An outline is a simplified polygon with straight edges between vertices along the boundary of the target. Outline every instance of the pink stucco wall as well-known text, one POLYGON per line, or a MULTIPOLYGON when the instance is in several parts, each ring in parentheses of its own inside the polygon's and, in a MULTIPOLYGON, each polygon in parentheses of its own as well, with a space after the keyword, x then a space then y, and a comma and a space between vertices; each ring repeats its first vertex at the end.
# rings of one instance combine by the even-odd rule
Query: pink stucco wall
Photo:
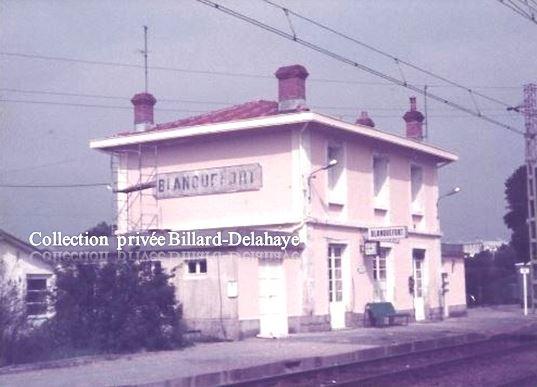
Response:
POLYGON ((443 261, 442 270, 443 272, 448 274, 449 290, 446 296, 447 306, 462 306, 466 305, 466 290, 464 264, 464 258, 452 257, 454 258, 444 257, 443 261))
MULTIPOLYGON (((172 230, 246 226, 299 232, 306 247, 300 256, 283 262, 285 282, 285 307, 288 316, 326 316, 329 312, 327 262, 328 243, 345 244, 343 284, 345 311, 363 314, 365 303, 373 301, 372 260, 361 252, 368 227, 389 226, 408 226, 408 238, 386 245, 390 252, 388 260, 389 281, 389 298, 399 310, 412 310, 414 300, 408 289, 408 278, 413 274, 412 249, 425 249, 425 308, 438 308, 440 304, 439 290, 442 267, 440 252, 440 235, 436 204, 438 196, 436 160, 429 156, 382 142, 321 127, 275 127, 238 134, 204 136, 158 146, 158 173, 164 173, 254 163, 262 166, 263 184, 260 190, 165 199, 157 202, 158 227, 172 230), (328 198, 328 171, 320 171, 310 180, 312 192, 308 192, 308 175, 327 164, 327 146, 333 143, 343 144, 344 155, 346 197, 343 204, 330 204, 328 198), (373 155, 382 155, 389 159, 389 203, 384 210, 374 210, 373 155), (411 204, 410 171, 413 164, 423 167, 422 206, 419 212, 413 211, 411 204)), ((223 298, 223 318, 237 318, 244 321, 259 319, 259 261, 239 255, 221 260, 221 281, 238 280, 238 299, 223 298)), ((227 290, 216 282, 213 260, 208 269, 207 281, 191 280, 178 283, 178 296, 195 306, 185 306, 186 317, 202 319, 219 317, 221 302, 216 296, 227 290)), ((454 290, 448 297, 448 303, 464 304, 459 284, 465 273, 457 267, 452 280, 454 290)), ((129 180, 136 181, 137 165, 132 161, 129 180)), ((136 217, 139 207, 134 202, 130 216, 136 217)))
MULTIPOLYGON (((285 128, 273 128, 260 132, 253 132, 236 135, 194 138, 183 142, 158 146, 158 173, 162 173, 255 163, 259 163, 262 167, 263 185, 260 190, 222 194, 204 195, 159 200, 157 206, 159 228, 172 229, 176 230, 246 225, 258 223, 275 222, 290 218, 293 210, 292 191, 292 176, 290 166, 292 162, 291 147, 291 131, 285 128)), ((135 157, 130 156, 129 168, 131 169, 130 180, 135 182, 138 177, 138 162, 135 157)), ((136 219, 139 215, 138 202, 134 199, 129 217, 136 219)), ((152 204, 148 198, 144 211, 152 213, 152 204)), ((146 167, 145 174, 149 174, 150 167, 146 167)), ((148 156, 146 163, 152 163, 148 156)))
MULTIPOLYGON (((412 219, 410 211, 410 165, 413 163, 423 167, 424 175, 424 226, 420 231, 438 233, 436 201, 438 197, 436 164, 433 159, 421 156, 416 152, 401 149, 385 143, 373 141, 355 136, 322 132, 315 132, 311 137, 312 171, 326 164, 326 145, 331 142, 340 142, 345 143, 347 176, 347 203, 342 213, 346 219, 371 223, 376 221, 373 203, 373 178, 372 173, 373 155, 383 155, 389 158, 390 192, 390 208, 388 216, 391 224, 406 225, 413 227, 412 219)), ((323 216, 331 212, 326 199, 327 181, 327 173, 319 173, 312 182, 313 188, 317 195, 312 195, 312 215, 317 216, 323 216)))

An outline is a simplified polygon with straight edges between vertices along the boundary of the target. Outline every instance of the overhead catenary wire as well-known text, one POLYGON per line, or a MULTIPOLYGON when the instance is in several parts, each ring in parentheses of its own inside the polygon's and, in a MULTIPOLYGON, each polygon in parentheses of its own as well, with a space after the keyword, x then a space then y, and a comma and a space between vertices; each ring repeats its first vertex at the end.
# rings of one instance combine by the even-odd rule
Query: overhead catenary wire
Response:
MULTIPOLYGON (((416 85, 406 82, 362 64, 354 60, 299 37, 295 37, 291 34, 234 10, 209 0, 196 0, 198 2, 241 20, 279 36, 287 39, 344 63, 369 73, 397 85, 407 88, 424 96, 424 90, 416 85)), ((432 93, 427 93, 428 98, 462 111, 517 134, 525 136, 525 132, 509 125, 494 119, 488 115, 481 114, 471 109, 432 93)))
POLYGON ((536 24, 537 24, 537 2, 534 0, 496 0, 501 4, 509 8, 516 13, 525 18, 536 24))
POLYGON ((270 0, 260 0, 272 6, 282 10, 286 13, 286 15, 290 14, 300 19, 308 22, 322 29, 345 39, 368 49, 376 53, 392 60, 396 63, 404 83, 406 83, 405 75, 400 65, 404 65, 457 88, 459 88, 490 101, 503 105, 506 107, 511 107, 511 105, 497 99, 478 92, 468 87, 432 72, 414 64, 399 58, 351 36, 336 30, 326 25, 280 5, 270 0))

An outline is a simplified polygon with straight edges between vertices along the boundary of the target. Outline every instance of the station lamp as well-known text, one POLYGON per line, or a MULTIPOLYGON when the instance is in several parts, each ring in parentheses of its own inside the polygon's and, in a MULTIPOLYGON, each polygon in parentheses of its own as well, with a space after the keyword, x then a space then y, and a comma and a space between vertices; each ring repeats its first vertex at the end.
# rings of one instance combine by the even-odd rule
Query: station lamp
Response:
POLYGON ((315 170, 310 173, 308 177, 308 201, 312 200, 311 199, 311 181, 319 171, 327 170, 334 167, 338 164, 338 160, 336 159, 331 159, 326 165, 315 170))

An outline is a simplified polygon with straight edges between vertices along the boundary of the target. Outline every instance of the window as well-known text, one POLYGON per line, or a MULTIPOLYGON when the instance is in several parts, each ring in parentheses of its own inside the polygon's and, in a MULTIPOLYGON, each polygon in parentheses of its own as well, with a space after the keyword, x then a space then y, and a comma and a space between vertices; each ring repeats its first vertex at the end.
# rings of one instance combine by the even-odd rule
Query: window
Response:
POLYGON ((421 249, 413 249, 414 274, 414 295, 417 299, 423 297, 424 279, 423 273, 424 267, 423 269, 425 254, 425 250, 421 249))
POLYGON ((149 275, 153 274, 157 275, 162 273, 162 266, 160 261, 142 261, 141 264, 141 268, 144 275, 149 275))
POLYGON ((414 287, 415 297, 419 298, 423 297, 423 260, 416 260, 415 263, 415 279, 414 277, 415 282, 414 287))
POLYGON ((337 164, 331 167, 327 170, 328 176, 328 202, 336 204, 345 204, 346 191, 344 174, 345 164, 344 149, 342 145, 332 145, 327 146, 327 155, 326 166, 333 160, 337 160, 337 164))
POLYGON ((188 260, 186 261, 187 267, 187 273, 191 275, 207 274, 207 260, 205 259, 197 259, 195 260, 188 260))
POLYGON ((411 195, 411 206, 413 212, 421 212, 423 203, 422 202, 423 173, 423 168, 415 165, 411 165, 410 175, 411 195))
POLYGON ((378 156, 373 156, 373 171, 374 193, 374 199, 375 208, 386 209, 388 208, 389 195, 388 184, 388 160, 386 157, 378 156))
POLYGON ((383 253, 383 255, 378 256, 377 255, 373 261, 373 277, 375 281, 385 281, 386 279, 386 257, 383 253))
POLYGON ((43 315, 47 313, 47 277, 44 276, 28 275, 26 281, 26 312, 28 316, 34 316, 43 315))

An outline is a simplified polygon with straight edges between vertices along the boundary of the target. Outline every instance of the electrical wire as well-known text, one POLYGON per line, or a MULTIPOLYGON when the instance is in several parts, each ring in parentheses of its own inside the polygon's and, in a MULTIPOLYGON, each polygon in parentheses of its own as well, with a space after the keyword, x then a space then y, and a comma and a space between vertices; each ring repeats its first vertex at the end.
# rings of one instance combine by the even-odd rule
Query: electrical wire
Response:
MULTIPOLYGON (((13 52, 5 52, 0 51, 0 56, 24 58, 29 59, 36 59, 94 65, 98 65, 140 69, 145 66, 129 63, 105 61, 100 61, 66 57, 49 56, 36 54, 13 52)), ((261 74, 207 70, 195 70, 182 68, 159 66, 148 66, 148 69, 163 71, 179 72, 206 75, 211 75, 237 77, 241 77, 255 79, 273 79, 273 76, 261 74)), ((352 84, 363 86, 386 86, 391 87, 391 83, 383 82, 361 81, 339 79, 317 78, 313 77, 308 79, 312 82, 345 84, 347 85, 352 84)), ((475 89, 518 89, 520 86, 496 85, 477 85, 472 87, 475 89)), ((451 87, 450 85, 434 84, 428 84, 429 87, 451 87)))
POLYGON ((47 168, 47 167, 60 165, 67 164, 74 162, 77 162, 88 158, 91 156, 85 156, 87 157, 75 158, 70 158, 52 162, 26 167, 10 169, 5 170, 5 169, 0 170, 2 174, 19 172, 24 171, 33 170, 43 168, 47 168))
MULTIPOLYGON (((12 88, 0 88, 0 91, 28 94, 39 94, 59 96, 79 97, 88 98, 97 98, 119 100, 130 100, 131 98, 120 96, 115 96, 100 94, 75 93, 73 92, 52 91, 44 90, 20 89, 12 88)), ((206 104, 225 105, 229 105, 229 102, 219 101, 211 101, 191 100, 175 99, 159 98, 159 102, 187 103, 188 104, 206 104)))
MULTIPOLYGON (((11 52, 0 52, 0 56, 27 58, 28 59, 38 59, 63 62, 116 67, 132 68, 139 69, 144 68, 144 66, 136 64, 119 62, 90 60, 84 59, 64 57, 50 56, 34 54, 11 52)), ((253 74, 237 72, 231 72, 208 70, 196 70, 181 68, 161 66, 149 66, 148 68, 153 70, 179 72, 206 75, 228 76, 233 77, 240 77, 254 79, 268 79, 272 80, 273 76, 258 74, 253 74)), ((339 83, 378 86, 390 86, 389 84, 380 82, 368 82, 352 81, 333 79, 311 78, 310 80, 314 82, 339 83)))
MULTIPOLYGON (((277 28, 264 23, 254 18, 248 16, 209 0, 196 0, 198 2, 222 12, 279 36, 295 42, 301 45, 346 64, 367 72, 392 83, 404 87, 424 96, 424 90, 413 84, 405 82, 348 58, 311 42, 292 35, 277 28)), ((523 131, 494 119, 487 115, 480 113, 432 93, 427 92, 428 98, 462 111, 517 134, 524 136, 525 134, 523 131)))
POLYGON ((506 107, 511 107, 511 105, 499 100, 475 91, 468 87, 436 74, 430 71, 406 61, 355 38, 334 29, 313 19, 300 14, 276 3, 270 0, 260 0, 283 11, 287 14, 291 14, 300 19, 308 22, 322 29, 368 49, 378 54, 395 61, 402 75, 403 82, 407 83, 401 69, 400 65, 405 65, 411 68, 457 88, 463 89, 472 95, 476 95, 488 100, 502 105, 506 107))
MULTIPOLYGON (((125 106, 111 105, 90 104, 82 103, 59 102, 49 101, 23 100, 16 100, 12 99, 0 98, 0 102, 15 103, 40 104, 66 106, 79 107, 102 108, 113 109, 132 110, 132 107, 125 106)), ((205 110, 178 109, 167 109, 159 108, 155 111, 181 112, 184 113, 205 113, 205 110)))
MULTIPOLYGON (((63 96, 89 98, 97 98, 121 100, 126 101, 130 101, 130 98, 126 97, 100 94, 93 94, 55 91, 26 89, 0 88, 0 91, 5 91, 14 93, 63 96)), ((200 100, 187 100, 173 99, 159 98, 158 102, 189 103, 193 104, 222 105, 231 105, 239 103, 237 102, 214 101, 200 100)), ((347 106, 310 105, 311 108, 319 109, 342 110, 350 110, 355 111, 360 109, 359 107, 347 106)), ((401 108, 372 107, 368 107, 367 110, 380 111, 401 111, 401 108)), ((506 111, 502 108, 491 109, 481 109, 484 111, 506 111)), ((125 109, 128 107, 123 106, 118 106, 118 108, 125 109)), ((88 107, 100 107, 97 105, 91 105, 88 107)), ((451 111, 449 110, 435 110, 438 111, 451 111)), ((115 107, 117 106, 107 105, 106 106, 115 107)), ((63 102, 54 102, 58 104, 63 102)), ((16 100, 20 102, 24 100, 16 100)), ((192 111, 196 113, 200 111, 192 111)), ((44 101, 45 103, 49 101, 44 101)))
POLYGON ((85 184, 83 183, 81 184, 62 184, 40 185, 37 184, 35 185, 11 184, 0 184, 0 188, 81 188, 90 187, 109 186, 111 183, 89 183, 85 184))
MULTIPOLYGON (((79 103, 57 102, 46 101, 22 100, 0 99, 0 102, 13 103, 22 103, 51 105, 62 106, 85 107, 90 108, 100 108, 126 110, 132 110, 132 107, 111 105, 103 105, 79 103)), ((167 109, 157 109, 156 107, 155 111, 160 111, 185 113, 208 113, 204 110, 167 109)), ((327 110, 360 110, 359 108, 345 107, 311 106, 317 108, 327 110)), ((467 116, 448 114, 433 114, 428 117, 437 118, 452 118, 467 117, 467 116)), ((376 111, 399 111, 402 109, 388 108, 369 108, 361 110, 376 111)), ((374 118, 400 118, 400 115, 395 115, 375 114, 374 118)), ((507 114, 489 114, 488 117, 505 117, 514 118, 512 114, 505 113, 507 114)), ((356 115, 332 113, 331 114, 340 117, 345 117, 356 118, 356 115)), ((452 110, 443 110, 439 109, 435 112, 448 112, 452 110)))

